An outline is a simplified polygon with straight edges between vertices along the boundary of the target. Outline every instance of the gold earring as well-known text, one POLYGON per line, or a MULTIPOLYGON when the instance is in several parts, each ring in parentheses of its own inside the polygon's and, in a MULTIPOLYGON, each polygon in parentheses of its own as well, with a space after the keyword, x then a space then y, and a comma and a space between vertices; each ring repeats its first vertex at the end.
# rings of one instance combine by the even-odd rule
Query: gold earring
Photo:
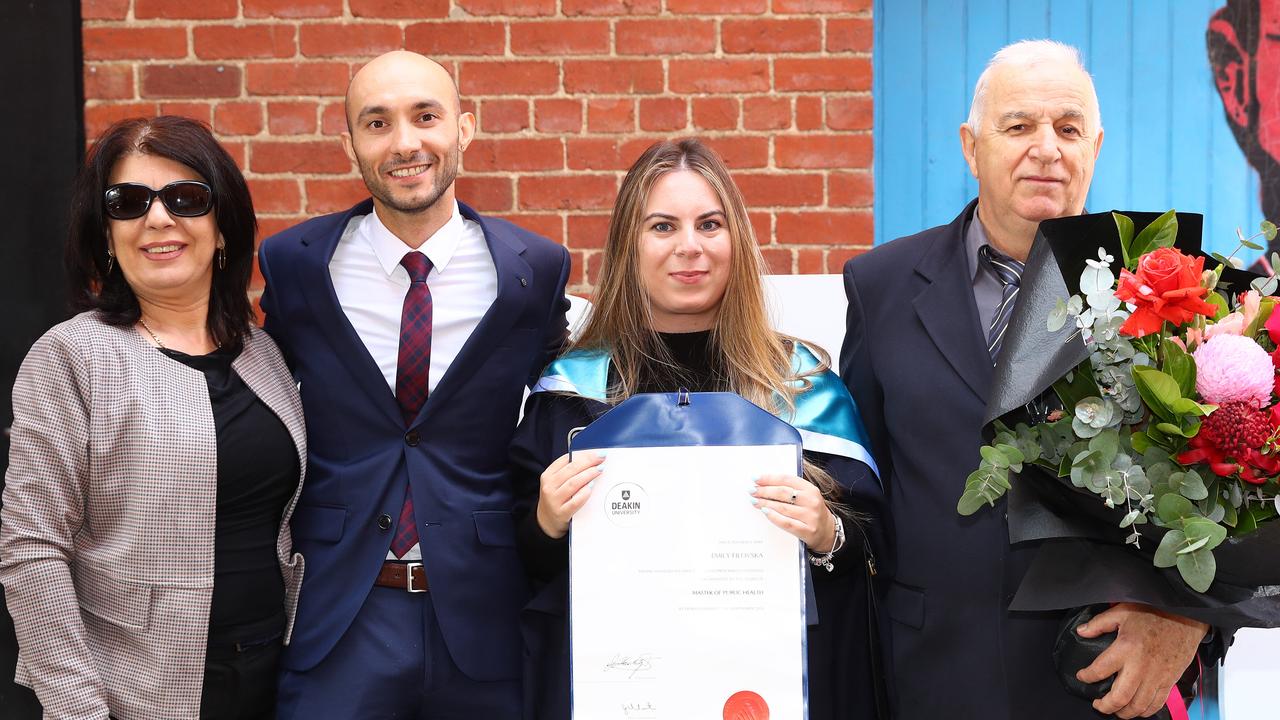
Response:
POLYGON ((108 258, 108 263, 106 271, 107 275, 111 274, 114 264, 114 256, 111 250, 108 248, 107 252, 108 258))

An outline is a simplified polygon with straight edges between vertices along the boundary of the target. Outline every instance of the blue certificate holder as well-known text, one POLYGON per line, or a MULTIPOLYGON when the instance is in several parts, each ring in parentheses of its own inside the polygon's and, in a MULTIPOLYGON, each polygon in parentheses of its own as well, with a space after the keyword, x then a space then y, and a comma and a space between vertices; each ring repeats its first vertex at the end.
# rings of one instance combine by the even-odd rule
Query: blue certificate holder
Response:
POLYGON ((751 445, 794 445, 796 450, 796 475, 802 468, 802 441, 799 431, 777 417, 734 393, 717 392, 693 393, 683 390, 677 393, 636 394, 570 436, 569 451, 624 447, 724 446, 751 445))
POLYGON ((786 422, 734 393, 693 393, 636 394, 570 436, 570 452, 593 450, 609 457, 587 504, 571 524, 570 616, 573 718, 653 720, 695 717, 807 717, 806 616, 815 614, 802 543, 777 528, 750 505, 748 475, 737 467, 732 484, 692 474, 673 481, 674 467, 656 459, 665 449, 698 447, 719 458, 766 450, 773 459, 766 472, 801 472, 803 454, 801 433, 786 422), (773 684, 748 672, 733 676, 743 653, 734 630, 755 634, 761 625, 782 629, 769 662, 788 657, 791 682, 773 684), (612 621, 636 623, 636 595, 645 595, 653 626, 644 648, 612 621), (756 594, 795 598, 795 603, 756 608, 735 596, 756 594), (686 645, 664 633, 691 618, 704 618, 686 645), (772 547, 771 560, 736 562, 734 548, 754 549, 756 545, 772 547), (586 536, 593 543, 616 543, 606 555, 597 551, 590 562, 581 560, 586 536), (667 534, 692 534, 693 540, 672 550, 661 542, 667 534), (723 609, 702 595, 685 602, 685 595, 725 594, 723 609), (647 543, 627 540, 627 532, 650 532, 647 543), (629 476, 621 480, 615 472, 625 453, 629 476), (686 656, 697 658, 694 683, 686 656), (655 453, 651 473, 645 466, 645 453, 655 453), (617 569, 645 565, 635 576, 617 569), (734 489, 709 492, 712 482, 734 489), (672 506, 701 502, 696 511, 672 506), (588 596, 594 608, 579 604, 588 596))

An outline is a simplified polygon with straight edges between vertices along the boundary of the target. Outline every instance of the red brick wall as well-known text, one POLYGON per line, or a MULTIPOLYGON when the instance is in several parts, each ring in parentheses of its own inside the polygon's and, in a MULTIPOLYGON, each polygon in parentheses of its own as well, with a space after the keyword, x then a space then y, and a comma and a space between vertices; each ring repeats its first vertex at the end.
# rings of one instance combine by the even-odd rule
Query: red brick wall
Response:
POLYGON ((775 273, 837 272, 845 259, 872 244, 871 0, 82 0, 86 131, 91 138, 120 117, 180 113, 208 122, 247 172, 265 236, 314 214, 342 210, 366 194, 337 137, 344 127, 342 97, 349 75, 371 56, 400 47, 422 52, 444 63, 458 77, 465 104, 479 119, 478 138, 464 157, 458 196, 484 213, 503 216, 568 246, 575 262, 574 290, 588 291, 597 271, 609 211, 621 174, 648 144, 661 137, 703 136, 724 156, 748 199, 766 258, 775 273))

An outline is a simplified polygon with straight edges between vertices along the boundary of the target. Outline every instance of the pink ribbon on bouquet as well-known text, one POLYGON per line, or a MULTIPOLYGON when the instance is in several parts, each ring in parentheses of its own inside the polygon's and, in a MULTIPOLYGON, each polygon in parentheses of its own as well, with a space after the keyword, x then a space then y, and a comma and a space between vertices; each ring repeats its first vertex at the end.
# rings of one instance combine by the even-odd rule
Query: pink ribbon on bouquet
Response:
POLYGON ((1170 712, 1171 720, 1189 720, 1189 715, 1181 694, 1176 684, 1171 689, 1167 701, 1166 706, 1170 712))

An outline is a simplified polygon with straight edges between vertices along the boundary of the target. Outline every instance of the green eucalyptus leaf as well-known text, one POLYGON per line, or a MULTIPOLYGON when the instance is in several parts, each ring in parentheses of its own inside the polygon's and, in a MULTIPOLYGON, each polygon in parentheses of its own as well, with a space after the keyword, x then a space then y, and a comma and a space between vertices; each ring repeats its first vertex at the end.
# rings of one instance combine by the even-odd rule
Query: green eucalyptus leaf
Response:
POLYGON ((1016 426, 1015 436, 1004 443, 1012 445, 1019 450, 1023 457, 1022 462, 1035 462, 1039 460, 1043 451, 1040 431, 1038 427, 1034 430, 1025 424, 1021 423, 1016 426))
POLYGON ((1200 539, 1192 541, 1188 537, 1188 543, 1182 548, 1178 550, 1177 555, 1183 555, 1195 552, 1206 546, 1210 540, 1208 537, 1201 537, 1200 539))
POLYGON ((1209 493, 1201 476, 1193 470, 1189 470, 1181 475, 1177 491, 1184 497, 1191 500, 1203 500, 1209 497, 1209 493))
POLYGON ((1096 489, 1101 490, 1106 498, 1110 503, 1111 507, 1117 506, 1125 502, 1126 496, 1125 489, 1119 483, 1117 473, 1108 472, 1099 477, 1094 478, 1094 483, 1103 485, 1096 489))
MULTIPOLYGON (((1173 464, 1168 461, 1167 453, 1162 459, 1160 455, 1164 453, 1158 447, 1153 450, 1149 449, 1141 453, 1143 463, 1147 477, 1153 485, 1159 485, 1167 482, 1174 470, 1173 464)), ((1139 433, 1132 437, 1136 439, 1144 436, 1139 433)))
POLYGON ((1130 510, 1121 521, 1119 527, 1124 528, 1131 526, 1138 519, 1142 517, 1141 510, 1130 510))
POLYGON ((1155 552, 1153 561, 1156 567, 1165 568, 1175 566, 1177 559, 1177 550, 1185 544, 1187 538, 1180 530, 1172 529, 1166 532, 1155 552))
POLYGON ((1010 464, 1001 450, 994 446, 989 445, 985 445, 980 448, 980 454, 984 462, 998 468, 1007 468, 1010 464))
POLYGON ((1204 546, 1211 550, 1217 547, 1225 539, 1227 532, 1225 528, 1205 517, 1193 517, 1185 520, 1182 528, 1189 541, 1195 544, 1202 540, 1204 544, 1198 544, 1192 550, 1184 549, 1179 552, 1189 552, 1199 547, 1204 546))
POLYGON ((1216 561, 1211 551, 1202 549, 1192 553, 1179 555, 1177 559, 1177 568, 1184 581, 1194 590, 1201 593, 1207 592, 1213 581, 1216 574, 1216 561))
POLYGON ((1015 444, 1001 443, 996 446, 996 450, 1001 454, 1008 465, 1016 471, 1021 471, 1021 464, 1027 459, 1023 453, 1015 444))
POLYGON ((965 490, 957 504, 957 512, 962 515, 970 515, 980 509, 983 504, 993 505, 1009 489, 1008 476, 1008 468, 1002 468, 985 463, 980 467, 971 473, 966 480, 965 490))
MULTIPOLYGON (((1236 508, 1228 504, 1218 503, 1216 507, 1216 514, 1222 515, 1217 521, 1233 529, 1238 529, 1239 517, 1238 512, 1236 508)), ((1209 518, 1213 519, 1212 514, 1209 518)))
POLYGON ((1052 333, 1056 332, 1065 326, 1068 314, 1068 310, 1066 301, 1060 298, 1051 311, 1047 320, 1047 330, 1052 333))
POLYGON ((1100 484, 1105 484, 1105 475, 1109 470, 1110 460, 1104 460, 1100 452, 1095 450, 1087 450, 1076 455, 1073 461, 1069 471, 1073 484, 1079 487, 1088 488, 1096 492, 1100 484))
POLYGON ((1264 246, 1246 239, 1241 241, 1241 244, 1245 247, 1252 250, 1258 251, 1264 249, 1264 246))
POLYGON ((1230 483, 1228 489, 1228 494, 1227 499, 1230 504, 1236 508, 1240 508, 1244 501, 1243 492, 1238 483, 1230 483))
POLYGON ((1110 465, 1119 453, 1120 449, 1120 442, 1118 430, 1114 429, 1105 430, 1090 440, 1089 445, 1090 450, 1097 452, 1100 456, 1100 461, 1110 465))
POLYGON ((1269 220, 1263 220, 1260 225, 1260 230, 1267 240, 1270 241, 1275 239, 1277 234, 1277 226, 1269 220))
POLYGON ((957 511, 960 515, 967 516, 974 514, 985 505, 995 505, 991 502, 977 490, 966 490, 962 495, 957 505, 957 511))
POLYGON ((1185 518, 1194 517, 1197 511, 1191 501, 1179 494, 1170 493, 1163 496, 1157 506, 1157 516, 1167 524, 1171 525, 1185 518))

